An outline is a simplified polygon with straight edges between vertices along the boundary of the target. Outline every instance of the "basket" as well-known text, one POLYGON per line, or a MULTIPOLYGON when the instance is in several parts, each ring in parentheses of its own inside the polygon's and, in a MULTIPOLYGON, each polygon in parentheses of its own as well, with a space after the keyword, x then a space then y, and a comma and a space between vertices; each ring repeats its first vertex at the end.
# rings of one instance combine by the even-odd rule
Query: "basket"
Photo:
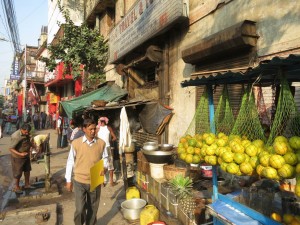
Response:
POLYGON ((184 176, 184 177, 187 176, 187 169, 185 168, 181 168, 177 167, 176 168, 174 164, 170 165, 164 165, 163 170, 164 168, 164 173, 165 179, 170 180, 174 178, 178 175, 180 174, 184 176))
POLYGON ((106 101, 102 100, 94 100, 93 102, 92 100, 92 105, 95 105, 97 107, 103 107, 108 103, 106 101))

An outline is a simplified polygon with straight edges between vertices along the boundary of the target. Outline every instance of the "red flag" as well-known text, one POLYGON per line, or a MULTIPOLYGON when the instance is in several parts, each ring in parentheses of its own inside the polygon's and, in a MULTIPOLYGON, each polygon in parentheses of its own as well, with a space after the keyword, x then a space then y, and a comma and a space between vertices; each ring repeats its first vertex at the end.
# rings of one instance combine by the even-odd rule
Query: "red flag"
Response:
POLYGON ((33 82, 34 81, 31 81, 30 88, 28 91, 28 101, 32 103, 32 105, 37 105, 39 103, 40 99, 39 95, 35 86, 33 82))

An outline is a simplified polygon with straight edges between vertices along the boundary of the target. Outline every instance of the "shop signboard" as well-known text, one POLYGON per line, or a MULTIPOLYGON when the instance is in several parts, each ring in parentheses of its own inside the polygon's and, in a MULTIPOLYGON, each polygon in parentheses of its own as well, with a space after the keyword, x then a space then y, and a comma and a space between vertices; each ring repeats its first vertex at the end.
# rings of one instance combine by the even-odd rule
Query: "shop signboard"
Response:
POLYGON ((114 27, 109 36, 109 63, 114 63, 132 50, 151 38, 165 31, 173 24, 184 18, 187 18, 187 14, 188 14, 185 0, 138 0, 119 23, 114 27))
POLYGON ((16 59, 15 59, 12 64, 12 68, 10 76, 10 80, 18 80, 20 79, 19 68, 19 61, 16 59))
POLYGON ((50 98, 49 96, 50 102, 50 104, 54 104, 58 102, 58 96, 53 93, 50 93, 50 98))

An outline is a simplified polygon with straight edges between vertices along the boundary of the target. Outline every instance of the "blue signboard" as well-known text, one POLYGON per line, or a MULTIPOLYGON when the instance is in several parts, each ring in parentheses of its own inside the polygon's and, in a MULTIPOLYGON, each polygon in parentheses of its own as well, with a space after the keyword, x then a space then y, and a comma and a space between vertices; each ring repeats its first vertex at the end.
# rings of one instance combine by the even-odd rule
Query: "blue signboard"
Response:
POLYGON ((12 68, 10 76, 10 80, 18 80, 20 79, 19 68, 19 61, 16 59, 15 58, 12 64, 12 68))

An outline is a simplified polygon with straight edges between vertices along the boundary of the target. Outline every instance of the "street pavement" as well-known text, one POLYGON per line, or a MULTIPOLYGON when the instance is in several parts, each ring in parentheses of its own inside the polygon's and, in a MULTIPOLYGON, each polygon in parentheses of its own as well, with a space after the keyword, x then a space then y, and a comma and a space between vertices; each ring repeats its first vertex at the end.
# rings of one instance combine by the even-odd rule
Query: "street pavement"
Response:
MULTIPOLYGON (((73 225, 73 215, 75 210, 74 193, 66 191, 64 187, 65 183, 64 174, 65 176, 65 167, 69 151, 68 147, 61 149, 56 148, 56 141, 57 135, 55 130, 51 129, 41 130, 36 131, 37 134, 44 133, 50 133, 50 148, 51 154, 50 161, 51 187, 48 193, 43 187, 43 181, 45 178, 45 163, 38 163, 32 161, 31 182, 37 189, 25 192, 18 196, 11 190, 13 183, 11 168, 9 147, 10 141, 10 136, 5 134, 0 140, 0 207, 0 224, 7 224, 12 225, 16 224, 29 225, 37 224, 66 225, 73 225), (39 224, 43 216, 48 220, 39 224)), ((121 203, 125 200, 124 181, 118 178, 116 186, 111 187, 108 183, 104 188, 102 185, 100 204, 97 217, 97 225, 126 225, 131 223, 125 220, 121 212, 120 207, 121 203)))

